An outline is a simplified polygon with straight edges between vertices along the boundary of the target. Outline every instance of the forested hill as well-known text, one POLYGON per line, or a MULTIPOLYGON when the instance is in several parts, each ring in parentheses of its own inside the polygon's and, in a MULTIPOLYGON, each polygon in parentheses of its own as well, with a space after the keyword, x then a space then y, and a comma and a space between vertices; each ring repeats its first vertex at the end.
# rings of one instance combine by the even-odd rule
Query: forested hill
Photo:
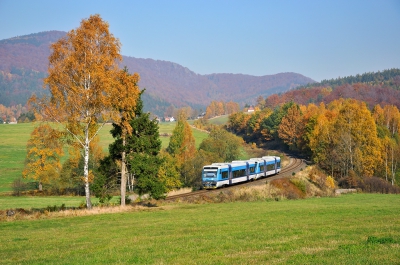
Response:
POLYGON ((326 104, 334 100, 341 98, 351 98, 366 102, 369 107, 371 108, 378 104, 382 106, 387 105, 393 105, 400 108, 400 69, 390 69, 379 72, 373 72, 352 76, 328 80, 324 80, 320 82, 306 85, 279 95, 275 94, 270 96, 265 99, 265 106, 273 108, 276 106, 292 101, 299 104, 306 105, 310 103, 318 104, 322 102, 326 104))
POLYGON ((393 69, 385 70, 381 72, 380 71, 376 72, 370 72, 362 74, 358 74, 355 76, 351 76, 327 80, 323 80, 320 82, 311 83, 300 87, 299 88, 315 87, 328 86, 334 87, 339 86, 346 84, 350 84, 361 83, 372 85, 383 85, 395 88, 395 89, 400 90, 400 69, 393 69))
MULTIPOLYGON (((146 88, 146 92, 143 98, 145 111, 150 111, 155 114, 162 115, 167 107, 172 105, 176 107, 189 106, 196 108, 205 108, 213 100, 233 101, 243 104, 254 104, 257 97, 261 95, 265 97, 274 93, 280 93, 315 81, 298 73, 282 73, 273 75, 257 76, 238 74, 221 74, 199 75, 185 67, 175 63, 150 59, 143 59, 123 56, 121 67, 127 66, 130 72, 137 72, 141 75, 140 88, 146 88)), ((20 104, 24 105, 33 92, 37 94, 43 93, 42 80, 47 74, 48 60, 50 53, 49 46, 67 33, 59 31, 50 31, 15 37, 0 41, 0 104, 8 107, 14 105, 20 104)))

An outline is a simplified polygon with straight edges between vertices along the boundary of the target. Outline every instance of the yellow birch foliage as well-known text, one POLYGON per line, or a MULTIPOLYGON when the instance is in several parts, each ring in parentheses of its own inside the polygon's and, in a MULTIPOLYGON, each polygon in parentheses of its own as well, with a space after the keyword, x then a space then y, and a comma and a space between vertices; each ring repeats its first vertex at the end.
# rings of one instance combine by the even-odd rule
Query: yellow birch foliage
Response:
POLYGON ((338 151, 342 156, 343 161, 347 161, 348 171, 353 170, 358 174, 362 176, 372 176, 377 165, 381 164, 380 143, 378 140, 375 122, 365 103, 354 100, 347 100, 344 101, 334 126, 334 131, 336 143, 335 144, 338 151))
POLYGON ((283 117, 278 129, 278 134, 280 139, 281 139, 288 145, 290 149, 297 149, 298 145, 298 141, 301 137, 303 133, 304 128, 304 124, 302 122, 302 115, 300 109, 298 105, 295 104, 289 108, 287 114, 283 117))
POLYGON ((164 151, 163 150, 160 154, 162 161, 158 171, 157 176, 165 185, 167 192, 168 192, 181 187, 182 183, 180 179, 180 175, 176 166, 176 163, 174 159, 168 152, 164 151))
POLYGON ((328 188, 334 189, 335 188, 335 184, 334 179, 330 176, 329 175, 326 179, 325 184, 328 188))
MULTIPOLYGON (((87 207, 91 209, 89 182, 89 145, 100 129, 97 123, 102 122, 103 126, 107 121, 121 120, 121 109, 125 109, 127 104, 126 100, 125 85, 121 80, 128 79, 127 83, 135 83, 139 76, 125 77, 118 67, 118 62, 123 58, 120 54, 120 41, 109 32, 109 26, 107 22, 103 21, 99 15, 93 15, 86 19, 82 20, 79 28, 69 31, 67 35, 51 45, 52 52, 49 58, 48 76, 43 83, 49 87, 51 94, 51 99, 44 98, 39 100, 34 97, 30 100, 37 105, 45 119, 50 119, 64 124, 66 128, 80 145, 84 152, 84 171, 86 203, 87 207)), ((135 105, 135 100, 131 100, 130 104, 135 105)))
POLYGON ((60 158, 63 154, 62 144, 60 140, 61 134, 60 132, 54 129, 48 124, 41 124, 33 130, 27 144, 27 149, 26 164, 22 174, 24 178, 32 178, 44 184, 48 183, 53 179, 58 178, 61 167, 60 158))

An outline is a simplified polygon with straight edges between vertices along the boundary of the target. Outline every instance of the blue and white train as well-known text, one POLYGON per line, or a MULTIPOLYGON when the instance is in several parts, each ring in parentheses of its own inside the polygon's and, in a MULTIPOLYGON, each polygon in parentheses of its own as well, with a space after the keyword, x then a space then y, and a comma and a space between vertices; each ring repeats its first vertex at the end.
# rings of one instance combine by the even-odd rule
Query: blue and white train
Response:
POLYGON ((247 181, 254 180, 272 175, 278 174, 281 170, 280 161, 281 163, 280 157, 274 156, 264 156, 261 158, 252 158, 248 160, 233 161, 229 163, 214 163, 203 167, 202 176, 202 185, 204 189, 213 189, 247 181))

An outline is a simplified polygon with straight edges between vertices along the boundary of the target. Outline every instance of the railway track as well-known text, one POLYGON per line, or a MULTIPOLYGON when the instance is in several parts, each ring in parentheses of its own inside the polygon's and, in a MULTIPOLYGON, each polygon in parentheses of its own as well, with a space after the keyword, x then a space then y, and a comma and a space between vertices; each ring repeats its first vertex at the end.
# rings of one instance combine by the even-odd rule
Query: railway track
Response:
MULTIPOLYGON (((276 175, 270 176, 272 177, 263 178, 249 182, 245 182, 223 188, 222 189, 226 190, 234 188, 247 186, 260 185, 265 184, 265 180, 270 180, 282 178, 291 176, 293 172, 298 172, 301 168, 305 166, 304 161, 298 158, 290 157, 289 164, 282 168, 280 173, 276 175)), ((183 199, 187 199, 188 197, 197 196, 205 194, 210 194, 220 192, 221 189, 214 189, 216 190, 201 190, 195 191, 188 193, 169 196, 164 201, 175 201, 183 199)))

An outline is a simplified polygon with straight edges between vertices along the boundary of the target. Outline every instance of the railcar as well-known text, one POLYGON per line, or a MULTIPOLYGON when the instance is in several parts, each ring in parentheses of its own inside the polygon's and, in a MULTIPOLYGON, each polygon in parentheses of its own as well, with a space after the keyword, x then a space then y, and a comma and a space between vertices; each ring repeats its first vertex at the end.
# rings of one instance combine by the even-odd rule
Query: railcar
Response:
POLYGON ((274 156, 265 156, 261 158, 251 158, 250 160, 256 161, 256 179, 269 176, 271 175, 278 174, 281 170, 280 161, 280 157, 274 156))
POLYGON ((233 161, 229 163, 215 163, 203 167, 202 176, 202 185, 204 189, 213 189, 248 181, 280 173, 280 157, 272 156, 265 156, 261 158, 254 158, 247 160, 243 160, 233 161))

